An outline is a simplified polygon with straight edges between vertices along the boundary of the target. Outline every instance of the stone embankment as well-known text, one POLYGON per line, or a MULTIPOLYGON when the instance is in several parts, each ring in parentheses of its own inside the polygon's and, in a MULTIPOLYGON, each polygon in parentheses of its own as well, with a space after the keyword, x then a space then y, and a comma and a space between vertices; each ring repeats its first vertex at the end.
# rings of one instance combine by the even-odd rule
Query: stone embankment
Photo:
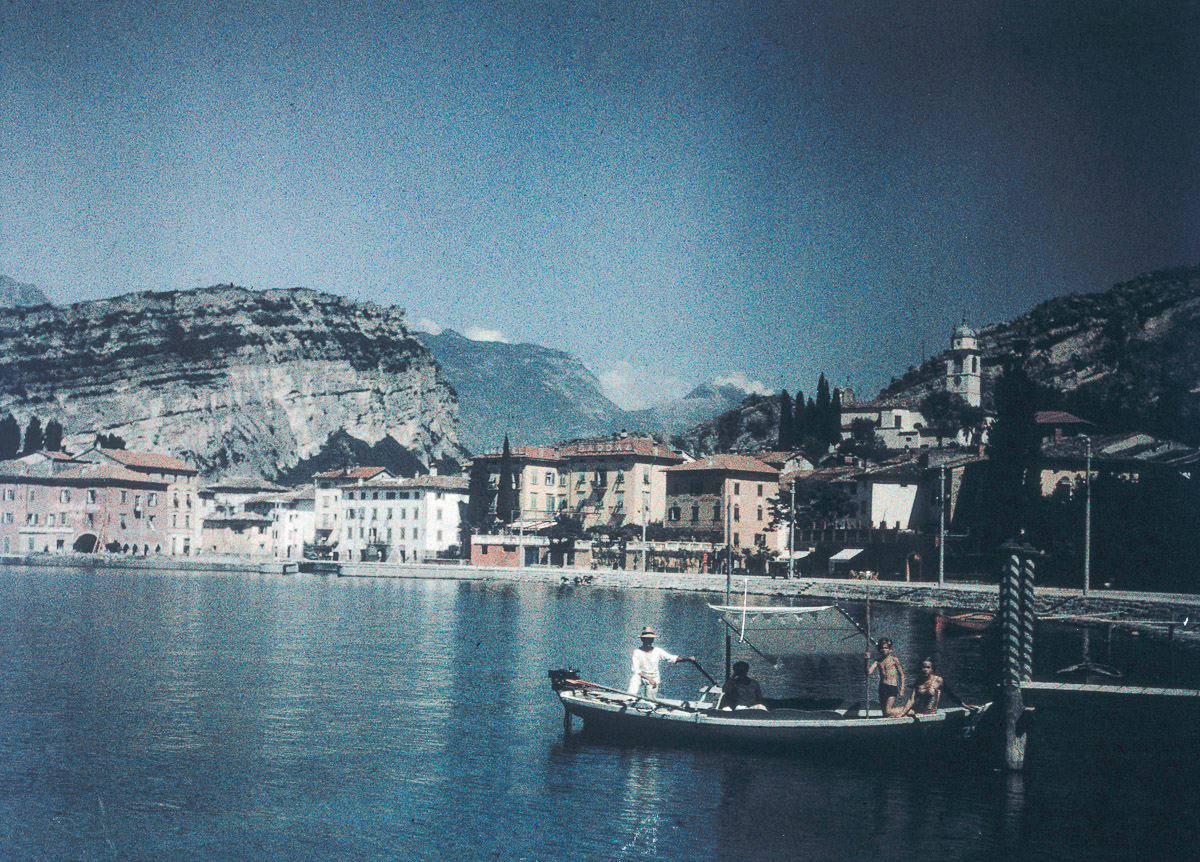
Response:
MULTIPOLYGON (((454 563, 426 564, 343 563, 327 574, 345 577, 527 582, 620 589, 649 589, 704 593, 716 600, 723 599, 726 586, 725 575, 531 567, 518 568, 480 567, 454 563)), ((736 576, 731 580, 732 602, 740 604, 744 594, 751 603, 810 602, 824 600, 859 601, 869 599, 927 608, 995 611, 998 605, 998 587, 993 584, 951 582, 941 585, 925 582, 873 581, 815 578, 776 579, 760 576, 736 576)), ((1085 597, 1080 590, 1039 586, 1037 596, 1041 619, 1082 620, 1091 617, 1119 617, 1125 620, 1200 624, 1200 595, 1093 590, 1085 597)), ((293 574, 298 563, 247 557, 140 557, 32 554, 0 556, 0 565, 68 567, 111 569, 239 572, 293 574)))

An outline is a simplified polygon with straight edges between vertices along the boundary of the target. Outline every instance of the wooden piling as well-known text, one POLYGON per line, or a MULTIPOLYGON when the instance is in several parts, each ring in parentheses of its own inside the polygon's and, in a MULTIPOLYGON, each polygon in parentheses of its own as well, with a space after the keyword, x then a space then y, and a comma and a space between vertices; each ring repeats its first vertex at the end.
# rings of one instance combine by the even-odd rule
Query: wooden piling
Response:
POLYGON ((1004 720, 1004 743, 1003 759, 1005 768, 1014 771, 1023 770, 1027 741, 1027 730, 1024 720, 1025 710, 1020 683, 1031 680, 1035 615, 1034 604, 1035 550, 1027 545, 1010 544, 1003 546, 1008 555, 1000 580, 999 591, 1001 670, 1001 697, 1004 720))

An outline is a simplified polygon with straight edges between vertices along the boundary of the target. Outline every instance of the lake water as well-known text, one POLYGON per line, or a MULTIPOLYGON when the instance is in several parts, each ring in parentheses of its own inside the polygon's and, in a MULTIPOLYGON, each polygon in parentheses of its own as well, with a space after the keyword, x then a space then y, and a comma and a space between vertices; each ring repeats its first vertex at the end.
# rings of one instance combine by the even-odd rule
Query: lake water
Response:
MULTIPOLYGON (((667 650, 694 654, 715 674, 723 665, 722 637, 701 596, 548 585, 0 568, 0 857, 7 859, 178 859, 703 860, 1200 859, 1197 765, 1192 745, 1164 754, 1158 740, 1164 734, 1196 735, 1197 723, 1103 716, 1079 707, 1041 708, 1028 770, 1016 778, 982 765, 872 764, 599 742, 563 732, 561 708, 547 686, 546 669, 571 664, 595 681, 623 687, 638 630, 653 624, 667 650)), ((874 632, 892 636, 909 670, 927 654, 967 700, 984 696, 985 642, 972 637, 938 638, 929 612, 874 604, 874 632)), ((1096 632, 1090 636, 1091 658, 1124 668, 1132 681, 1198 686, 1200 662, 1196 646, 1096 632)), ((769 695, 862 691, 859 661, 829 659, 772 666, 749 656, 769 695)), ((1040 628, 1037 677, 1080 660, 1082 645, 1077 629, 1040 628)), ((664 668, 664 695, 691 695, 702 679, 682 664, 664 668)))

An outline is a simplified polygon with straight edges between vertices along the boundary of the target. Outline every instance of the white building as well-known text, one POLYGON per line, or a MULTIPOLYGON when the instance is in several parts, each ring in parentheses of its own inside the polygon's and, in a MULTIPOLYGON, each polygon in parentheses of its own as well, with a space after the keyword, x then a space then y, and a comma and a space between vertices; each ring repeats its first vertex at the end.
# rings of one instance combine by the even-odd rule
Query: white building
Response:
POLYGON ((467 502, 468 477, 428 475, 410 479, 374 478, 361 483, 342 487, 338 516, 338 559, 350 561, 418 562, 445 555, 451 548, 459 545, 461 518, 467 502))
POLYGON ((322 555, 332 555, 336 558, 338 553, 336 549, 344 533, 340 519, 342 510, 343 488, 360 485, 369 480, 394 480, 395 476, 384 467, 356 467, 319 473, 313 477, 315 488, 315 535, 313 541, 322 555))
POLYGON ((244 503, 246 510, 261 513, 271 519, 270 536, 270 552, 275 559, 297 560, 304 559, 304 547, 315 540, 315 491, 312 486, 276 494, 264 495, 244 503))

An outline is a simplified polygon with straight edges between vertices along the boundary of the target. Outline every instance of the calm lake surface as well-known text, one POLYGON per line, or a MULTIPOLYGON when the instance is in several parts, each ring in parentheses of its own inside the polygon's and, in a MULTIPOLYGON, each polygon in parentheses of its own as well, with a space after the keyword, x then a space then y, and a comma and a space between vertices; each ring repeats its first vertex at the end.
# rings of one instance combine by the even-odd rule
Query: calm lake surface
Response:
MULTIPOLYGON (((1163 735, 1197 736, 1197 716, 1109 715, 1076 705, 1040 709, 1026 774, 1009 777, 977 762, 954 765, 822 761, 602 742, 563 732, 561 708, 547 686, 546 669, 570 664, 595 681, 623 687, 639 629, 650 623, 670 651, 695 654, 715 674, 723 668, 723 638, 702 596, 547 585, 0 568, 0 857, 7 859, 222 859, 711 860, 1200 859, 1200 782, 1194 745, 1162 750, 1163 735)), ((987 652, 979 637, 938 638, 930 612, 872 605, 873 632, 893 638, 909 672, 927 654, 965 699, 984 699, 987 652)), ((1128 682, 1200 686, 1198 646, 1092 630, 1088 646, 1092 659, 1123 668, 1128 682)), ((771 666, 750 656, 768 695, 862 692, 860 660, 829 658, 771 666)), ((1040 627, 1035 677, 1046 679, 1083 656, 1080 630, 1040 627)), ((691 695, 702 681, 693 668, 665 667, 663 695, 691 695)))

